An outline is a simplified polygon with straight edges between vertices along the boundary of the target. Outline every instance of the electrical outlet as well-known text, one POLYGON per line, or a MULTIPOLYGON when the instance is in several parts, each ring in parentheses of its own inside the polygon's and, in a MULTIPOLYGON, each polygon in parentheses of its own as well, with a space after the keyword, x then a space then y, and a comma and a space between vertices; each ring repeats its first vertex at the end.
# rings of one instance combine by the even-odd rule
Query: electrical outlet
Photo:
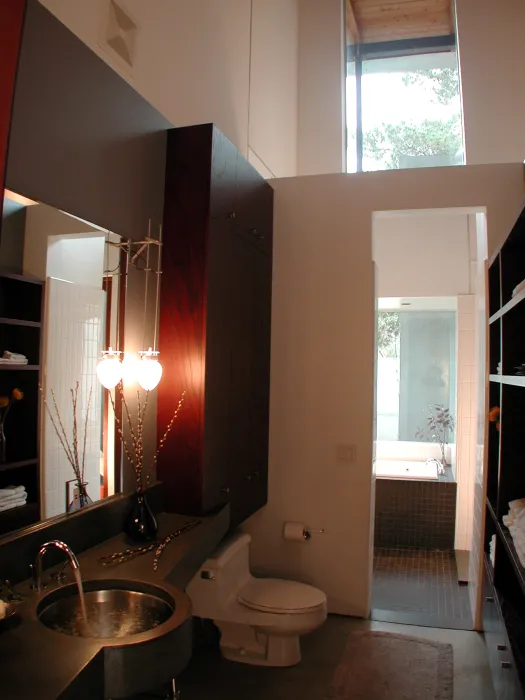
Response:
POLYGON ((341 462, 352 463, 356 461, 356 453, 357 449, 355 444, 338 444, 336 447, 336 452, 337 460, 341 462))

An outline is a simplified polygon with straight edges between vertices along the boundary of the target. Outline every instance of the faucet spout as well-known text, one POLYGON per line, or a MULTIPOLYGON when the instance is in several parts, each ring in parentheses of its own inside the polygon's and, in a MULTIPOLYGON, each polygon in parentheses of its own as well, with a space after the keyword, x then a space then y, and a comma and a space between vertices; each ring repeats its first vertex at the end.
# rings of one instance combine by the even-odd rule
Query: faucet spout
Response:
POLYGON ((65 552, 73 570, 79 570, 79 564, 76 556, 67 544, 59 540, 52 540, 42 545, 39 550, 36 560, 36 589, 39 593, 42 589, 42 581, 43 557, 49 548, 53 547, 65 552))

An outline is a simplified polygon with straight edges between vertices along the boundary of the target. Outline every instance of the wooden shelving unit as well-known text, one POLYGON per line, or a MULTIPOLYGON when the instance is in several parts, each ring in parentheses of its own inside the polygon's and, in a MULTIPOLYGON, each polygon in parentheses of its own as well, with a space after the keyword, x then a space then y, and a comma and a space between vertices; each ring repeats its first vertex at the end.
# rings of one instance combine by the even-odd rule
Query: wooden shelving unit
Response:
POLYGON ((503 524, 502 517, 508 513, 510 501, 525 497, 525 376, 521 376, 525 362, 525 289, 513 294, 514 290, 525 278, 525 209, 499 252, 492 258, 489 268, 489 408, 500 407, 499 425, 489 421, 487 433, 487 495, 484 539, 485 555, 485 569, 483 599, 483 621, 494 685, 498 699, 523 700, 525 684, 525 569, 521 563, 509 530, 503 524), (489 556, 490 542, 495 537, 495 556, 493 565, 489 556))
POLYGON ((24 393, 24 399, 12 406, 4 426, 7 448, 6 461, 0 464, 0 488, 12 485, 23 485, 28 493, 27 505, 0 512, 0 535, 4 534, 39 521, 40 517, 39 429, 39 397, 42 327, 43 285, 40 281, 13 274, 0 273, 0 357, 5 350, 24 354, 28 359, 28 365, 14 365, 0 364, 0 396, 10 396, 15 387, 24 393))

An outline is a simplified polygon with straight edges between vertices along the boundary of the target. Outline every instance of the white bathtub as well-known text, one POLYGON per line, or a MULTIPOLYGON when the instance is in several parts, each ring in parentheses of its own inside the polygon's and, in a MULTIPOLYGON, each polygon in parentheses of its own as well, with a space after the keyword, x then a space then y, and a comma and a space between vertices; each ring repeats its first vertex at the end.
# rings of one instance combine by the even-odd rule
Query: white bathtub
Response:
POLYGON ((375 474, 377 478, 402 479, 438 480, 438 471, 436 462, 425 463, 427 462, 401 460, 391 460, 379 459, 375 461, 375 474))

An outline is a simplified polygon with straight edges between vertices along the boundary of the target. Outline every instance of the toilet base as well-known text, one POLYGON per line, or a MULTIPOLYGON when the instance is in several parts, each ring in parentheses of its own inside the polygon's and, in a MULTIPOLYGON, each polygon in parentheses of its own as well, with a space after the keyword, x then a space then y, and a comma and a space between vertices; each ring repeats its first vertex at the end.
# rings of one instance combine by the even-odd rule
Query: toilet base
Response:
POLYGON ((247 625, 216 621, 215 623, 221 631, 220 647, 223 658, 231 661, 253 665, 277 667, 286 667, 296 665, 301 662, 300 641, 299 635, 281 636, 269 635, 247 625))

